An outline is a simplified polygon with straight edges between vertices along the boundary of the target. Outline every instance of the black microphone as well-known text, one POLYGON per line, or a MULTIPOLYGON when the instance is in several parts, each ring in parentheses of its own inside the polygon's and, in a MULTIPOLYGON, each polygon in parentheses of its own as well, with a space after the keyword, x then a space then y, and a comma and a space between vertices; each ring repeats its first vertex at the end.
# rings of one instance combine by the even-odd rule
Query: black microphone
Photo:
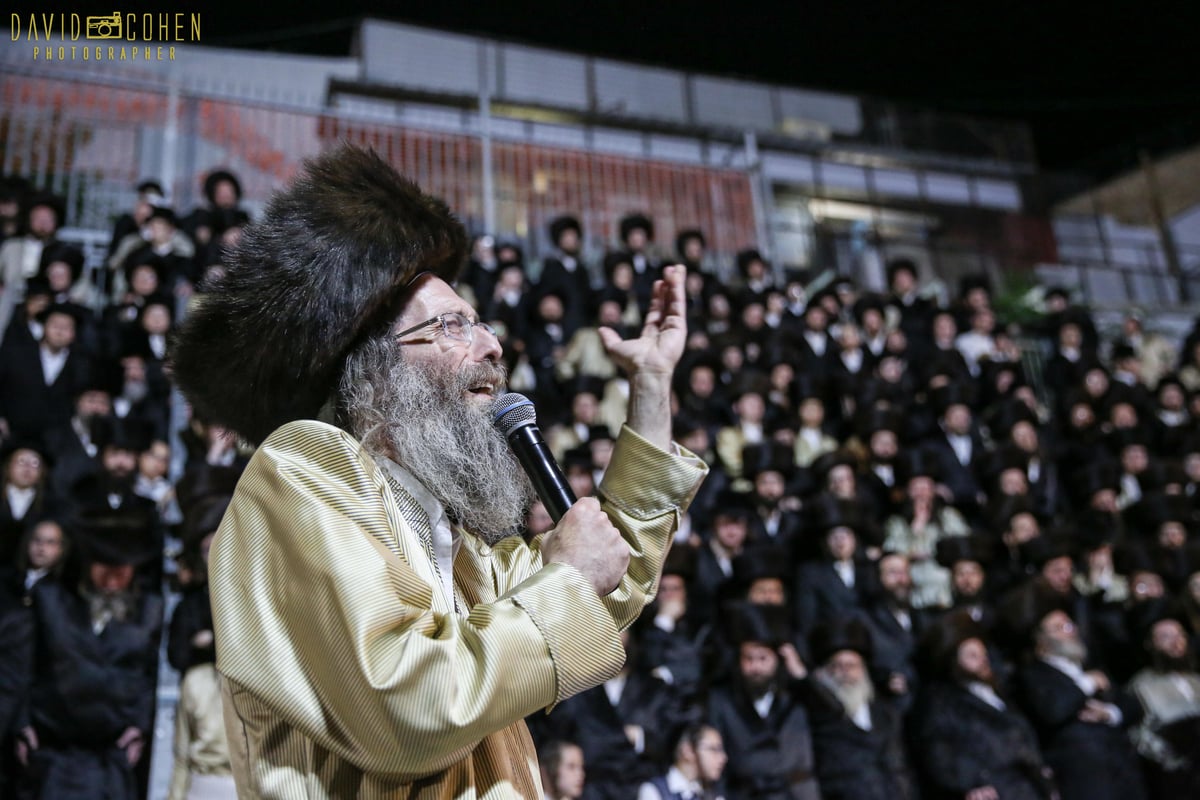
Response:
POLYGON ((544 439, 536 422, 536 413, 532 402, 524 395, 510 392, 494 400, 491 406, 494 426, 504 435, 522 467, 531 480, 537 494, 556 524, 577 499, 544 439))

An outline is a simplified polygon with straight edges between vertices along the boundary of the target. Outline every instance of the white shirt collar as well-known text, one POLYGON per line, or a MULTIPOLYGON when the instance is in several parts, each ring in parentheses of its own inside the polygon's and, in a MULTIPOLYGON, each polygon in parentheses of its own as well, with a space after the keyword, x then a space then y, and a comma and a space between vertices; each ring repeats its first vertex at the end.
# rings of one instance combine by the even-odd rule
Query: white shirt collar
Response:
POLYGON ((40 346, 39 353, 45 385, 49 386, 55 382, 64 368, 69 352, 69 348, 65 348, 54 354, 46 346, 40 346))
POLYGON ((376 462, 384 467, 392 476, 421 506, 428 516, 433 536, 433 548, 447 606, 451 608, 456 608, 453 584, 453 564, 454 558, 462 542, 458 530, 453 528, 440 501, 414 476, 408 471, 388 458, 378 458, 376 462))
POLYGON ((685 798, 699 798, 704 796, 704 790, 700 782, 688 779, 677 767, 673 766, 668 770, 666 777, 667 789, 673 794, 680 795, 685 798))
POLYGON ((753 701, 753 706, 760 717, 765 719, 769 714, 775 697, 773 690, 768 690, 763 696, 753 701))
POLYGON ((999 697, 992 687, 987 684, 980 681, 972 681, 965 686, 970 693, 997 710, 1002 711, 1006 710, 1006 705, 1003 700, 999 697))
POLYGON ((1068 677, 1089 697, 1096 693, 1098 687, 1094 679, 1085 673, 1081 666, 1072 661, 1057 655, 1043 655, 1040 660, 1063 673, 1068 677))
POLYGON ((24 489, 20 489, 10 484, 5 487, 8 504, 12 512, 14 519, 19 520, 23 519, 26 515, 35 497, 36 490, 32 488, 24 489))

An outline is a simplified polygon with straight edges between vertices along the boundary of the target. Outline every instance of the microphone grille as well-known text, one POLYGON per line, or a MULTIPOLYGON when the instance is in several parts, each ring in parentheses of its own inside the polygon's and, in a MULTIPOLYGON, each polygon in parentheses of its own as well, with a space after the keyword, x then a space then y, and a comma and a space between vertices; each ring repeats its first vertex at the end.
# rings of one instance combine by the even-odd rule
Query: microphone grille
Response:
POLYGON ((510 392, 497 398, 492 402, 491 409, 494 424, 506 438, 515 430, 524 426, 536 423, 536 413, 533 403, 522 394, 510 392))

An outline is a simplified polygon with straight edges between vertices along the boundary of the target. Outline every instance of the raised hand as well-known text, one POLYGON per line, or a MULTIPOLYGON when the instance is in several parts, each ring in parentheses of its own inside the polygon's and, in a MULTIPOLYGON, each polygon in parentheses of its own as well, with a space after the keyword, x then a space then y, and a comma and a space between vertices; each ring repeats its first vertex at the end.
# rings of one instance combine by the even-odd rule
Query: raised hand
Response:
POLYGON ((680 265, 664 267, 663 278, 654 283, 650 307, 639 337, 623 341, 616 332, 606 326, 599 329, 602 342, 614 362, 625 370, 631 378, 638 373, 649 372, 670 376, 682 355, 687 337, 685 288, 686 268, 680 265))

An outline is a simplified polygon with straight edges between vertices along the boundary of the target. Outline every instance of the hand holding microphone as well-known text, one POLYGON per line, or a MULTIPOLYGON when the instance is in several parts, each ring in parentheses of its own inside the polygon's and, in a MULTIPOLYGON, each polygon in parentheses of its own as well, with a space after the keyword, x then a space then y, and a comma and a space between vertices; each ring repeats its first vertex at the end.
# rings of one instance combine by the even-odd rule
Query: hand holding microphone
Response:
POLYGON ((588 579, 599 596, 603 597, 616 588, 627 569, 630 558, 629 547, 601 508, 598 500, 589 497, 578 501, 545 442, 536 423, 536 413, 531 400, 517 393, 509 393, 496 399, 492 405, 493 422, 505 436, 547 510, 557 525, 544 539, 541 548, 544 563, 563 563, 573 566, 588 579))

